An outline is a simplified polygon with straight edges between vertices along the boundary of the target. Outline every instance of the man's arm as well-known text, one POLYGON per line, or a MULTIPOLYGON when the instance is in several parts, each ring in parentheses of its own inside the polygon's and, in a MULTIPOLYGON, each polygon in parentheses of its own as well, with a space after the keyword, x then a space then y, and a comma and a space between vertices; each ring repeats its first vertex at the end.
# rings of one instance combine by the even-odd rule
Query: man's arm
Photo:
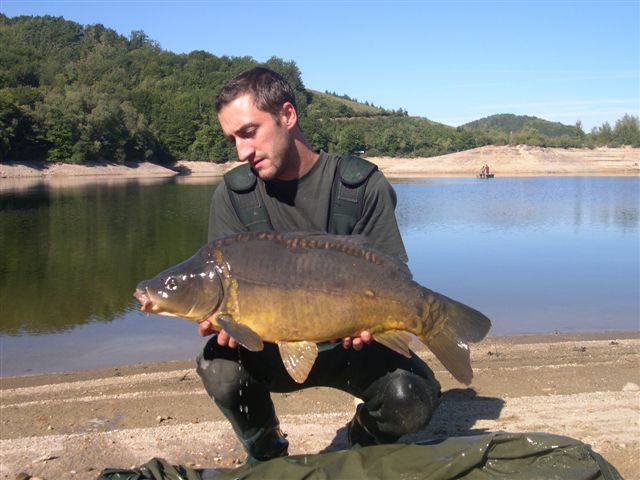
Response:
POLYGON ((391 185, 381 172, 377 171, 370 178, 366 187, 363 214, 354 227, 353 234, 361 234, 366 236, 373 247, 383 252, 399 258, 405 262, 409 261, 399 230, 395 214, 396 200, 396 194, 391 185))

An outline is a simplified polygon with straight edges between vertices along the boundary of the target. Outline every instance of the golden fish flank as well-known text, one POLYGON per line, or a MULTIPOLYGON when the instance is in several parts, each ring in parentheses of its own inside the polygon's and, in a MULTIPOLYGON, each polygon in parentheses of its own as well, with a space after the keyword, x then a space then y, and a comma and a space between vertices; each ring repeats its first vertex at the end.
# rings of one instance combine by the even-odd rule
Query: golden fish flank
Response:
POLYGON ((208 243, 189 259, 138 285, 135 294, 143 311, 175 316, 198 322, 208 319, 250 351, 261 351, 264 341, 278 344, 285 367, 294 380, 300 383, 305 381, 317 357, 317 343, 356 335, 368 329, 378 342, 405 356, 411 355, 408 345, 413 334, 426 344, 457 380, 469 384, 472 376, 468 343, 482 341, 491 326, 490 320, 478 311, 430 290, 413 281, 408 266, 399 260, 367 247, 363 237, 287 232, 259 232, 234 235, 208 243))

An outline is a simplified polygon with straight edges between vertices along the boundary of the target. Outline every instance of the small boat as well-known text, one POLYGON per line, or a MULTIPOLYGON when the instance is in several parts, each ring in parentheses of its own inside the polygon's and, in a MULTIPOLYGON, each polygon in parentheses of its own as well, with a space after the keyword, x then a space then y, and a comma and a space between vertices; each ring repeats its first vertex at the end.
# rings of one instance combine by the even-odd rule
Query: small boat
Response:
POLYGON ((480 173, 479 175, 478 173, 478 178, 485 179, 495 178, 493 173, 480 173))

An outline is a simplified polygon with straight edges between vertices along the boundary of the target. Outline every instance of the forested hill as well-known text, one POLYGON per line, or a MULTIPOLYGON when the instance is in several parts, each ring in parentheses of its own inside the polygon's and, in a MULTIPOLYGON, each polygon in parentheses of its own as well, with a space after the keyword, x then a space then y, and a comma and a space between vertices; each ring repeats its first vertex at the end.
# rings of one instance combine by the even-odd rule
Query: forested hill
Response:
POLYGON ((322 93, 314 90, 309 90, 311 97, 311 101, 307 112, 310 114, 315 114, 327 116, 331 118, 373 117, 388 116, 408 116, 407 112, 402 109, 394 110, 390 110, 370 104, 368 101, 361 102, 346 95, 339 95, 335 93, 326 92, 322 93))
POLYGON ((470 122, 461 127, 474 131, 489 131, 493 130, 508 134, 520 132, 527 128, 537 130, 540 134, 552 137, 559 137, 563 135, 575 135, 576 131, 576 126, 568 126, 558 122, 551 122, 537 117, 522 115, 518 116, 513 114, 500 114, 494 115, 470 122))
MULTIPOLYGON (((235 156, 230 144, 223 137, 215 117, 213 104, 217 91, 232 76, 259 63, 249 57, 218 57, 204 51, 177 54, 163 49, 142 31, 134 31, 127 38, 100 24, 84 26, 58 17, 8 17, 0 13, 0 160, 99 161, 148 161, 165 162, 179 159, 224 161, 235 156)), ((388 110, 341 95, 311 91, 305 88, 296 63, 273 57, 263 64, 283 74, 295 90, 301 124, 313 148, 344 152, 366 151, 367 155, 412 156, 431 156, 467 149, 490 143, 505 143, 509 141, 504 132, 451 127, 421 118, 408 116, 406 109, 388 110)), ((577 130, 550 141, 579 146, 592 139, 577 130)), ((527 129, 526 137, 548 145, 551 137, 527 129)))

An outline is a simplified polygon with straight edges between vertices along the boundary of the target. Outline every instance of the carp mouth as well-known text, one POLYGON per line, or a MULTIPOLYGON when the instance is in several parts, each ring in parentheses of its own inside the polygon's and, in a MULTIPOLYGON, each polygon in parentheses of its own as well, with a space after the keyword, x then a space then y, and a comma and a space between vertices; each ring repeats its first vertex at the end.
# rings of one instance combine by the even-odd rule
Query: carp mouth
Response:
POLYGON ((133 295, 140 304, 140 311, 150 313, 161 313, 160 308, 156 303, 155 305, 146 291, 139 288, 137 288, 133 295))

